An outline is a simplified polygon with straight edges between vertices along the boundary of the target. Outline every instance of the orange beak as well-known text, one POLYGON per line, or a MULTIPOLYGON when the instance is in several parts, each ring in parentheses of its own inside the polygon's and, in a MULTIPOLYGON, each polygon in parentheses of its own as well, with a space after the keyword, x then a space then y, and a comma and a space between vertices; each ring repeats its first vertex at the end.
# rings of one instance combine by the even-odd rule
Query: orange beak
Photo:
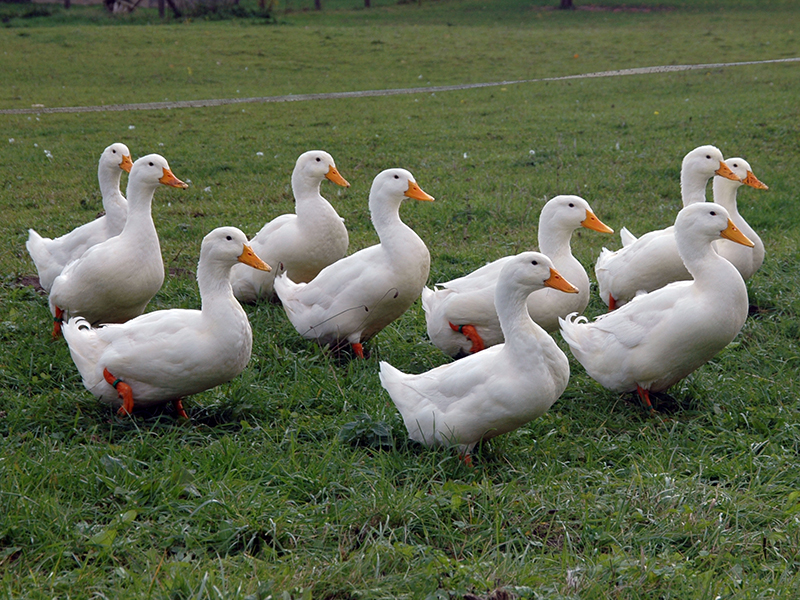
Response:
POLYGON ((123 170, 127 173, 130 173, 133 163, 130 155, 122 157, 122 161, 119 166, 123 170))
POLYGON ((163 168, 163 175, 158 181, 163 184, 168 186, 173 187, 184 189, 188 188, 188 184, 180 180, 173 174, 171 170, 167 168, 163 168))
POLYGON ((612 233, 615 231, 609 227, 599 220, 593 212, 587 209, 586 214, 586 218, 580 223, 584 227, 598 232, 605 233, 612 233))
POLYGON ((404 195, 409 198, 416 199, 422 201, 433 201, 434 197, 431 196, 422 190, 416 182, 409 180, 408 188, 404 195))
POLYGON ((344 187, 350 187, 349 182, 343 178, 334 165, 330 165, 329 170, 326 174, 325 178, 338 185, 344 187))
POLYGON ((757 178, 752 172, 748 170, 747 175, 743 181, 744 184, 757 189, 769 189, 768 186, 759 180, 757 178))
POLYGON ((715 175, 729 179, 735 181, 743 181, 722 161, 720 161, 720 167, 715 171, 715 175))
POLYGON ((263 271, 272 271, 271 267, 256 255, 252 248, 245 244, 243 247, 243 252, 238 258, 239 262, 263 271))
POLYGON ((562 277, 558 271, 551 267, 550 272, 550 277, 543 283, 547 286, 567 293, 579 293, 579 289, 562 277))
POLYGON ((751 248, 754 247, 754 243, 737 228, 729 218, 727 228, 720 233, 720 236, 724 238, 751 248))

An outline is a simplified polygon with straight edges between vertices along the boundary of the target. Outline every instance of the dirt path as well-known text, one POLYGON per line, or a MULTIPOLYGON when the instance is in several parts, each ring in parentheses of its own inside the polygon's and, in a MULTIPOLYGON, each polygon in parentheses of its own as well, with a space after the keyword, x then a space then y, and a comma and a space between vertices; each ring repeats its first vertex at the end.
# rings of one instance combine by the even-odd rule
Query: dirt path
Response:
POLYGON ((89 106, 65 107, 53 107, 35 106, 30 108, 12 109, 0 109, 0 113, 5 115, 100 112, 171 109, 208 107, 241 104, 291 102, 387 96, 411 94, 432 93, 543 82, 667 73, 697 70, 726 68, 753 65, 800 62, 800 57, 790 58, 741 62, 658 66, 616 70, 564 76, 523 80, 427 87, 328 93, 241 98, 216 99, 89 106))

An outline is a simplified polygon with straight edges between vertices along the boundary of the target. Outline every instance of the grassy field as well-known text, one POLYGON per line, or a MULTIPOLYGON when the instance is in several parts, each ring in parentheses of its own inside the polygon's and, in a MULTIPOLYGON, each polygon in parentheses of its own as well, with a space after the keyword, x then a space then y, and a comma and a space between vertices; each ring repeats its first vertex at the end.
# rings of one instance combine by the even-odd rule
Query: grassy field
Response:
MULTIPOLYGON (((600 79, 530 83, 442 93, 173 110, 0 116, 0 342, 0 598, 327 598, 542 598, 793 598, 800 583, 800 413, 797 378, 800 367, 800 214, 797 203, 800 65, 787 63, 600 79), (313 147, 330 151, 351 188, 322 187, 349 227, 352 251, 377 241, 365 206, 369 187, 379 170, 406 167, 437 202, 406 204, 401 215, 427 243, 432 254, 431 283, 461 275, 492 259, 534 246, 539 212, 546 199, 563 192, 584 196, 604 223, 638 233, 670 224, 680 206, 678 178, 682 156, 698 144, 715 143, 726 156, 744 156, 770 191, 741 190, 738 206, 767 244, 766 263, 748 284, 753 312, 735 343, 657 402, 658 416, 649 417, 634 398, 605 391, 574 361, 567 391, 545 416, 482 447, 470 469, 451 452, 413 445, 377 376, 379 359, 417 373, 448 360, 428 342, 419 303, 372 341, 367 361, 334 356, 299 338, 278 305, 247 306, 254 333, 254 354, 246 371, 231 383, 187 400, 190 422, 177 421, 169 409, 120 419, 86 392, 63 341, 52 342, 46 298, 26 283, 35 270, 24 248, 29 226, 54 237, 92 218, 101 210, 95 167, 105 145, 126 142, 135 156, 160 152, 189 190, 159 189, 153 208, 169 278, 148 309, 200 306, 194 275, 201 237, 218 225, 236 225, 252 236, 265 221, 293 209, 289 178, 297 155, 313 147)), ((266 96, 521 80, 642 66, 776 59, 799 56, 800 7, 792 2, 638 2, 651 11, 553 11, 551 1, 426 0, 408 3, 331 0, 319 14, 298 1, 281 3, 273 14, 236 20, 170 19, 162 25, 152 9, 114 20, 98 8, 45 6, 50 15, 30 13, 34 5, 0 5, 0 109, 266 96)), ((619 248, 619 238, 586 231, 574 237, 573 252, 590 270, 602 246, 619 248)), ((595 293, 586 315, 604 309, 595 293)))

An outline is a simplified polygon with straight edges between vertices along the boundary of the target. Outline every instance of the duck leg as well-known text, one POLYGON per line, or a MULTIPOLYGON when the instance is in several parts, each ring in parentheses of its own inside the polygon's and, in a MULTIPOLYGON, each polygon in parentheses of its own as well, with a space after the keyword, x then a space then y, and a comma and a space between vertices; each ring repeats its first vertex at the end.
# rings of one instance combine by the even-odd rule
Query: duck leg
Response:
POLYGON ((470 468, 474 468, 474 463, 472 457, 472 451, 474 448, 474 444, 467 444, 465 445, 459 445, 458 457, 464 465, 470 468))
POLYGON ((61 334, 61 326, 63 322, 63 310, 56 306, 55 309, 54 325, 53 326, 52 337, 54 340, 59 338, 61 334))
POLYGON ((130 415, 132 412, 134 404, 133 396, 131 387, 120 379, 111 374, 106 367, 104 369, 103 374, 106 381, 116 389, 119 397, 123 402, 122 406, 118 409, 118 414, 122 416, 130 415))
POLYGON ((649 397, 649 390, 645 389, 641 387, 637 384, 637 393, 640 399, 647 409, 648 408, 651 414, 654 414, 655 412, 649 397))
POLYGON ((360 343, 352 343, 351 348, 358 358, 364 359, 365 358, 363 349, 363 345, 360 343))
POLYGON ((616 300, 613 296, 609 295, 609 301, 608 305, 609 313, 617 308, 616 300))
POLYGON ((455 325, 451 322, 449 322, 450 328, 455 331, 464 335, 467 339, 471 341, 472 345, 470 349, 470 353, 473 354, 485 349, 485 345, 481 337, 473 325, 455 325))
POLYGON ((173 405, 175 409, 178 416, 188 420, 188 414, 186 413, 182 404, 182 399, 178 398, 173 401, 173 405))

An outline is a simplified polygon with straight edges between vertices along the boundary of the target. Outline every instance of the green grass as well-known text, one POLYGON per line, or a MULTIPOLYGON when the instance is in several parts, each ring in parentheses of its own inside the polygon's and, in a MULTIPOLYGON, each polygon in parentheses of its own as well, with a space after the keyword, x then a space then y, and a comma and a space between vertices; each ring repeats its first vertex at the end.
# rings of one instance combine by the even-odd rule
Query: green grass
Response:
MULTIPOLYGON (((0 115, 0 274, 0 598, 458 598, 470 593, 486 597, 499 587, 523 598, 793 598, 798 585, 800 412, 797 403, 800 321, 797 188, 800 71, 794 63, 656 75, 527 84, 433 94, 176 110, 72 114, 0 115), (608 392, 589 378, 575 360, 566 394, 543 417, 482 447, 471 470, 447 450, 426 450, 408 441, 401 419, 377 380, 378 360, 417 373, 447 361, 428 341, 419 304, 374 339, 365 362, 330 355, 299 337, 276 305, 247 306, 254 332, 254 358, 239 379, 186 401, 192 421, 180 424, 167 409, 121 420, 84 390, 65 344, 50 342, 46 299, 19 281, 35 272, 24 246, 28 226, 54 236, 94 217, 101 207, 95 172, 98 155, 112 141, 124 141, 136 156, 159 151, 190 189, 157 191, 154 214, 170 276, 149 309, 200 305, 193 276, 202 236, 216 226, 235 224, 251 235, 268 219, 293 209, 289 176, 298 154, 315 147, 329 150, 352 188, 323 190, 347 222, 353 251, 376 241, 365 207, 371 179, 384 167, 407 167, 437 202, 405 204, 401 215, 427 242, 432 254, 431 283, 463 274, 492 259, 533 246, 540 207, 556 193, 580 193, 605 223, 639 233, 671 223, 680 205, 678 178, 682 155, 703 142, 717 144, 726 156, 744 156, 770 191, 741 190, 739 207, 767 244, 767 262, 747 285, 756 311, 732 345, 661 399, 659 417, 649 418, 632 398, 608 392)), ((740 61, 796 56, 800 9, 792 3, 725 2, 673 3, 659 13, 538 10, 555 3, 428 1, 401 5, 373 0, 374 10, 331 0, 321 14, 303 10, 300 1, 279 5, 274 25, 261 18, 221 21, 198 19, 159 23, 153 11, 141 10, 120 22, 81 6, 46 17, 10 18, 0 30, 0 109, 281 95, 526 79, 650 65, 740 61)), ((586 231, 573 239, 573 253, 590 269, 602 246, 617 248, 618 238, 586 231)), ((603 307, 595 296, 586 313, 597 316, 603 307)), ((1 5, 0 14, 30 7, 1 5)))

